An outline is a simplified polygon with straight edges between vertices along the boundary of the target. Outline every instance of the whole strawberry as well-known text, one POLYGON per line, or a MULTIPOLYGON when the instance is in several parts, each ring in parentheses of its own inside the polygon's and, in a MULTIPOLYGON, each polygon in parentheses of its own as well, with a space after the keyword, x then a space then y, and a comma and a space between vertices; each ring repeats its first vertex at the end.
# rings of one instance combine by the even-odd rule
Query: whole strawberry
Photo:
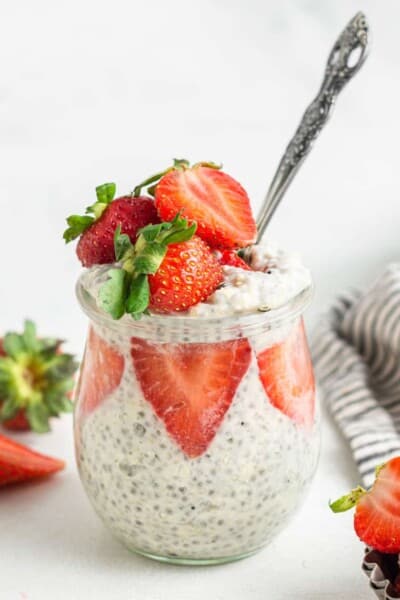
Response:
POLYGON ((147 226, 140 230, 134 246, 127 235, 122 234, 118 227, 115 236, 115 259, 121 263, 121 268, 111 268, 108 273, 108 280, 100 287, 99 298, 101 307, 116 320, 126 313, 131 314, 133 318, 138 319, 151 308, 153 311, 165 313, 185 311, 191 306, 206 299, 224 279, 221 266, 212 252, 205 242, 195 235, 196 223, 190 224, 178 214, 172 221, 147 226))
POLYGON ((78 366, 72 355, 61 353, 61 340, 37 337, 34 323, 26 320, 23 333, 7 333, 1 341, 0 370, 0 422, 9 429, 22 430, 32 430, 38 432, 46 432, 50 430, 49 422, 50 418, 59 416, 63 412, 69 412, 73 409, 70 396, 74 383, 73 376, 78 366))
POLYGON ((106 183, 96 188, 97 202, 87 208, 84 216, 74 215, 67 218, 68 227, 64 233, 64 238, 67 243, 80 236, 76 252, 83 266, 90 267, 96 264, 104 264, 111 263, 115 260, 114 247, 114 234, 117 227, 121 227, 122 233, 127 234, 134 244, 138 230, 148 224, 159 222, 156 208, 152 199, 145 196, 136 197, 126 196, 114 199, 116 187, 114 183, 106 183))
POLYGON ((147 190, 155 196, 155 204, 162 220, 169 221, 179 212, 189 220, 197 223, 197 234, 213 248, 229 248, 244 247, 254 243, 256 236, 256 224, 252 214, 248 195, 241 185, 229 175, 221 171, 218 165, 208 162, 200 162, 190 167, 188 160, 174 160, 174 165, 163 172, 152 177, 135 187, 135 195, 139 195, 143 187, 151 185, 147 190))
POLYGON ((390 553, 395 554, 400 553, 400 457, 396 457, 376 469, 376 479, 371 489, 367 491, 360 486, 329 505, 333 512, 343 512, 355 506, 354 525, 358 537, 367 545, 383 553, 390 553))
POLYGON ((217 260, 205 242, 195 234, 190 240, 180 243, 169 245, 165 256, 155 275, 149 275, 150 297, 149 307, 154 311, 163 313, 185 311, 192 306, 207 299, 223 281, 223 274, 217 260))

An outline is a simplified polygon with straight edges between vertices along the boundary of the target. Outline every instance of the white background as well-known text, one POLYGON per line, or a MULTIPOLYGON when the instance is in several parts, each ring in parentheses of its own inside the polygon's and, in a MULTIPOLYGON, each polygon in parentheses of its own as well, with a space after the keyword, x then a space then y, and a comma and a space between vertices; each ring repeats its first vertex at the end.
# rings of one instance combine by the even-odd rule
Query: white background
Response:
MULTIPOLYGON (((25 315, 38 321, 42 334, 54 334, 69 340, 69 349, 79 354, 83 346, 86 323, 75 301, 73 287, 80 268, 72 246, 63 246, 64 218, 93 202, 95 185, 111 180, 123 194, 146 176, 169 164, 173 156, 218 161, 248 189, 255 209, 259 207, 279 159, 304 110, 320 84, 326 57, 338 33, 357 10, 364 9, 373 27, 373 52, 357 78, 344 90, 330 122, 289 191, 270 228, 270 236, 289 248, 300 250, 315 279, 317 292, 308 320, 312 324, 337 291, 346 286, 365 285, 375 277, 386 262, 399 258, 399 108, 400 104, 398 27, 400 12, 399 0, 372 1, 334 0, 208 0, 88 1, 0 0, 0 184, 1 231, 0 330, 19 327, 25 315)), ((238 564, 198 570, 161 566, 130 555, 109 537, 93 515, 80 487, 73 463, 70 418, 66 417, 50 436, 24 438, 37 448, 67 458, 68 470, 51 482, 0 492, 0 600, 86 600, 93 593, 99 599, 134 600, 192 600, 331 599, 366 598, 369 592, 359 568, 363 548, 351 532, 351 515, 333 518, 325 507, 329 497, 342 493, 357 480, 345 445, 327 420, 320 470, 307 505, 283 535, 260 555, 238 564)))

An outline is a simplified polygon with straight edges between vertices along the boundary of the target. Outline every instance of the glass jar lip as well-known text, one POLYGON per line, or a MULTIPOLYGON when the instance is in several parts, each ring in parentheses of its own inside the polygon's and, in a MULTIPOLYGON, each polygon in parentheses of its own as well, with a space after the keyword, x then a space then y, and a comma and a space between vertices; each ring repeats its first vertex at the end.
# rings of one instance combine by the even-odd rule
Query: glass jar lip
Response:
POLYGON ((83 272, 76 283, 76 296, 82 309, 89 319, 101 326, 125 333, 132 336, 155 339, 166 336, 160 332, 175 332, 181 335, 189 332, 197 340, 210 337, 210 332, 216 331, 223 332, 222 339, 228 339, 242 337, 264 330, 275 328, 290 322, 301 316, 310 303, 313 296, 314 288, 312 283, 295 296, 281 306, 265 311, 260 311, 248 313, 237 313, 225 316, 189 316, 181 314, 167 315, 160 315, 152 314, 148 316, 144 315, 140 320, 135 320, 128 315, 124 315, 121 319, 115 320, 99 308, 94 298, 85 288, 83 284, 84 273, 83 272))

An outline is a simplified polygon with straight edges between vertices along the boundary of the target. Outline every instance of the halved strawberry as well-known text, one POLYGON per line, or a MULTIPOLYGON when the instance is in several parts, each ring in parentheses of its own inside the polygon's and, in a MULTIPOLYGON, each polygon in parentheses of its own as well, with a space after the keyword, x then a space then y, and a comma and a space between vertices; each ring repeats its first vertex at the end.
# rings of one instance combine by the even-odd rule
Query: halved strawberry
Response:
POLYGON ((315 383, 312 365, 303 323, 301 320, 283 341, 268 348, 257 355, 260 378, 266 393, 272 405, 299 424, 311 428, 314 422, 315 402, 315 383))
POLYGON ((371 490, 367 491, 360 486, 347 495, 330 504, 331 509, 335 512, 343 512, 355 506, 354 525, 358 537, 369 546, 383 553, 400 553, 400 457, 395 457, 382 466, 377 468, 377 476, 371 490))
POLYGON ((234 266, 232 267, 240 268, 244 270, 252 270, 248 263, 247 263, 233 250, 224 250, 221 254, 219 261, 221 265, 234 266))
POLYGON ((135 194, 139 194, 142 188, 149 184, 153 184, 148 193, 154 193, 156 206, 162 220, 169 221, 179 212, 189 220, 197 222, 198 227, 197 234, 213 248, 225 248, 244 247, 253 243, 256 237, 256 226, 251 210, 249 197, 241 185, 229 175, 219 170, 218 166, 212 163, 198 163, 191 167, 187 160, 174 160, 174 166, 150 178, 135 188, 135 194))
POLYGON ((139 338, 132 338, 132 357, 134 369, 145 398, 151 405, 171 436, 187 456, 194 458, 199 456, 205 452, 213 439, 232 401, 238 386, 247 370, 251 359, 251 351, 248 341, 244 339, 209 344, 203 343, 175 344, 155 344, 139 338))
POLYGON ((67 218, 68 227, 64 234, 64 238, 67 243, 80 236, 76 251, 79 259, 84 267, 90 267, 96 264, 106 264, 115 262, 114 239, 115 228, 120 227, 122 233, 128 235, 133 244, 136 240, 138 230, 150 223, 158 223, 159 219, 154 202, 151 198, 144 196, 140 197, 126 196, 114 199, 115 189, 115 184, 107 183, 96 188, 97 202, 87 208, 85 216, 73 215, 67 218))
POLYGON ((119 352, 105 341, 90 326, 84 357, 81 368, 80 381, 78 388, 79 404, 80 408, 85 414, 94 411, 119 385, 123 374, 124 366, 124 358, 119 352))
POLYGON ((61 470, 65 467, 64 461, 49 457, 34 451, 0 434, 0 486, 25 481, 31 479, 47 476, 61 470))

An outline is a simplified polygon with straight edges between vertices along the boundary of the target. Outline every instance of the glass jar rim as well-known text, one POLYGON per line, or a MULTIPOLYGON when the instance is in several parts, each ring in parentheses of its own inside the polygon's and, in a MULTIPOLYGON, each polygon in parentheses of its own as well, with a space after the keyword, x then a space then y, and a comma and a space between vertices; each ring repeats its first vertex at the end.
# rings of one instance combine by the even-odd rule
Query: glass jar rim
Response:
POLYGON ((246 337, 286 325, 302 315, 312 300, 314 288, 312 283, 281 306, 266 311, 262 310, 255 312, 237 313, 225 316, 190 316, 182 314, 166 315, 145 315, 139 320, 135 320, 127 314, 120 319, 116 320, 99 308, 94 297, 88 292, 83 284, 84 273, 83 272, 76 283, 76 295, 83 312, 88 316, 90 320, 102 327, 110 329, 130 337, 138 337, 154 341, 189 341, 184 338, 190 337, 190 342, 212 341, 212 337, 224 340, 246 337))

